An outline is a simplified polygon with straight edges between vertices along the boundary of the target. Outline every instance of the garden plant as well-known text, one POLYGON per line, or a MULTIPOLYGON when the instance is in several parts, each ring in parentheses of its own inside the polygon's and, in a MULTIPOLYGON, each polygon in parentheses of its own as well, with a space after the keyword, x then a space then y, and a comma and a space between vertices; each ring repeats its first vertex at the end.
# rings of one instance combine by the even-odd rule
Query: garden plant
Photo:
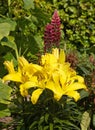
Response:
POLYGON ((18 0, 1 0, 0 3, 0 129, 17 130, 95 130, 95 53, 95 0, 90 1, 84 0, 18 0), (3 122, 2 120, 7 118, 12 119, 7 122, 3 122))

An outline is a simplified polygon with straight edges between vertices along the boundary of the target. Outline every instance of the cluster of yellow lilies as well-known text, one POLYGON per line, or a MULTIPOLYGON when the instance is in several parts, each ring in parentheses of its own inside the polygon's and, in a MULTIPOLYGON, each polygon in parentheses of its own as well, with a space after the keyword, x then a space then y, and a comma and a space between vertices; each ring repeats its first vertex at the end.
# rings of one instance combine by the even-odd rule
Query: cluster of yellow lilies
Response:
POLYGON ((14 68, 14 65, 12 61, 5 61, 4 64, 7 69, 9 73, 3 77, 3 80, 6 81, 10 81, 19 82, 20 84, 19 89, 20 87, 20 92, 23 97, 27 97, 29 94, 29 89, 31 88, 35 88, 33 92, 31 94, 31 100, 33 104, 36 104, 40 96, 46 88, 52 91, 56 100, 59 101, 63 95, 66 95, 70 97, 75 99, 76 102, 80 97, 80 95, 78 91, 76 90, 82 89, 86 89, 86 86, 84 82, 84 78, 78 75, 77 75, 76 71, 71 68, 69 63, 65 61, 65 54, 63 49, 58 49, 56 48, 52 50, 52 53, 47 53, 41 56, 40 64, 29 63, 24 57, 19 57, 18 60, 18 65, 17 72, 14 68))

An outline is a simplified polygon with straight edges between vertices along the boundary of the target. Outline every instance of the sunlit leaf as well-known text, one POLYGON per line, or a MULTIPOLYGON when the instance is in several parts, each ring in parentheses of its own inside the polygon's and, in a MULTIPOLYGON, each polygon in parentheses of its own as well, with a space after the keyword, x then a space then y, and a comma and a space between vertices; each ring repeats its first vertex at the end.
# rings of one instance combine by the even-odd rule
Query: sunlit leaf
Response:
POLYGON ((30 8, 34 9, 34 0, 23 0, 24 4, 24 8, 26 9, 30 9, 30 8))
POLYGON ((9 35, 10 31, 14 31, 15 30, 16 22, 9 19, 0 19, 0 40, 4 37, 9 35))
POLYGON ((7 109, 7 105, 3 104, 0 103, 0 118, 7 116, 10 116, 10 112, 8 108, 7 109))
POLYGON ((14 37, 10 36, 6 36, 8 37, 4 37, 1 42, 1 45, 10 47, 11 48, 14 50, 17 50, 17 47, 15 42, 13 41, 15 40, 14 37))
POLYGON ((88 128, 90 124, 91 119, 90 114, 86 111, 85 111, 82 116, 81 125, 80 123, 81 129, 82 130, 88 130, 88 128))
POLYGON ((11 97, 10 97, 12 90, 9 86, 3 83, 2 82, 0 79, 0 103, 7 104, 11 103, 9 101, 11 97))

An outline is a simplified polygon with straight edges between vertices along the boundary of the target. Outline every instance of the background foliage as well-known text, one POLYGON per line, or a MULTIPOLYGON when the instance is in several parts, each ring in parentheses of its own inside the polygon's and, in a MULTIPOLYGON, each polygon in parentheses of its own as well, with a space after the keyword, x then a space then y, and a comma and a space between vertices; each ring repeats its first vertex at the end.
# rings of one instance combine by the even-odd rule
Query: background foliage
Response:
MULTIPOLYGON (((95 0, 90 1, 86 0, 0 0, 0 77, 7 73, 6 72, 5 67, 4 69, 3 63, 5 60, 9 60, 13 59, 15 65, 18 64, 16 60, 18 56, 23 55, 30 61, 37 62, 40 56, 43 52, 43 48, 44 42, 43 40, 44 32, 45 25, 50 22, 51 18, 52 15, 55 9, 57 9, 60 17, 61 19, 61 37, 60 46, 62 49, 63 47, 66 52, 68 57, 70 57, 66 59, 73 64, 71 64, 77 71, 80 74, 85 77, 85 81, 89 89, 89 96, 87 95, 80 101, 79 101, 77 105, 81 104, 82 108, 82 112, 86 110, 89 114, 91 119, 91 122, 88 127, 95 128, 95 53, 95 0)), ((42 114, 44 115, 39 120, 41 120, 42 122, 38 124, 43 124, 43 119, 44 117, 46 119, 47 125, 50 114, 49 116, 47 112, 47 115, 42 114)), ((51 130, 52 130, 52 124, 49 124, 48 127, 47 127, 43 129, 48 129, 49 126, 51 130)), ((37 122, 35 122, 34 126, 39 123, 37 122)), ((61 120, 59 124, 61 125, 61 120)), ((53 117, 52 115, 52 119, 54 119, 53 117)))

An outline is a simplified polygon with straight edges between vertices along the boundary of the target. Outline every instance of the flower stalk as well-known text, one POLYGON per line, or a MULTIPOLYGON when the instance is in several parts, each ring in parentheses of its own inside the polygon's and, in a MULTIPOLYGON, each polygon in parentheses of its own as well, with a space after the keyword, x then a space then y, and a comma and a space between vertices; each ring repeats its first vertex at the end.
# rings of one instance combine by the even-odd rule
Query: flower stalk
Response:
POLYGON ((59 48, 60 42, 61 32, 60 25, 61 27, 60 18, 58 15, 58 14, 57 10, 55 10, 53 15, 52 18, 51 23, 47 24, 45 28, 44 37, 44 51, 46 52, 52 48, 53 46, 59 48))

